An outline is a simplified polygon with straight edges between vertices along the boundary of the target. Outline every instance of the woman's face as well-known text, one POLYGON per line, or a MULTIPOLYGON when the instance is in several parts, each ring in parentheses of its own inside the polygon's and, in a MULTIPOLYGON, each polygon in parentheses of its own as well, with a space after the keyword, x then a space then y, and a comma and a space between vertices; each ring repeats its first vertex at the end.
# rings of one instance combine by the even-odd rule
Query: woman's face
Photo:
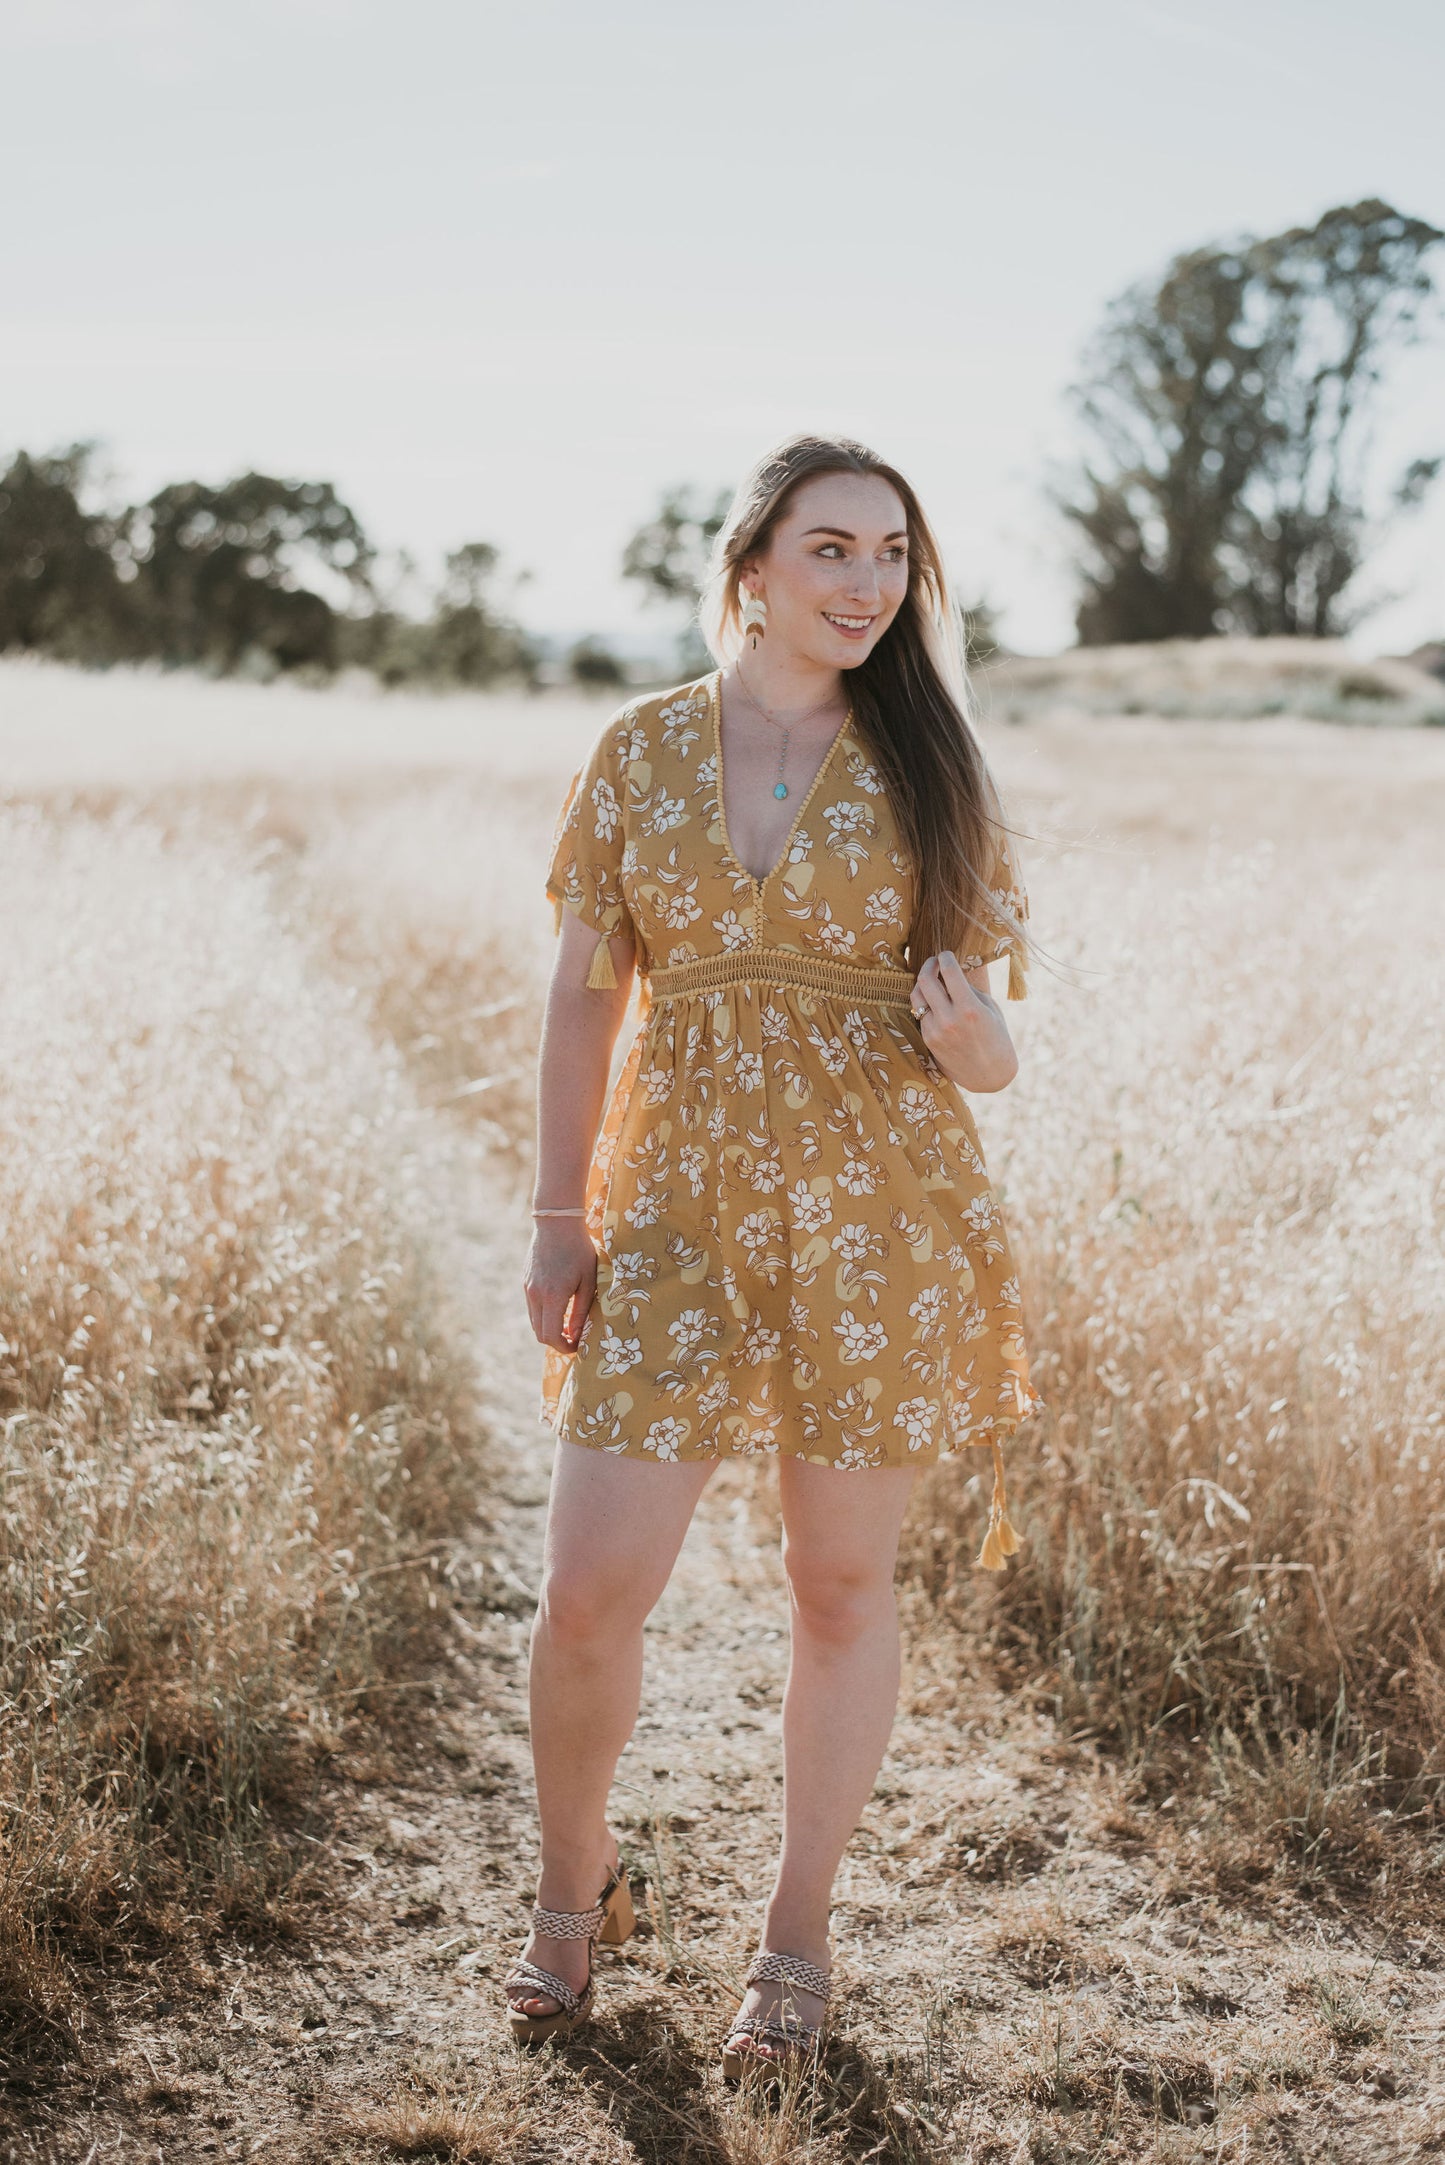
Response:
POLYGON ((768 609, 764 640, 774 653, 787 652, 825 667, 847 669, 859 666, 886 631, 905 598, 908 582, 906 512, 894 487, 880 476, 839 473, 813 476, 797 487, 763 554, 747 559, 740 574, 743 590, 761 593, 768 609))

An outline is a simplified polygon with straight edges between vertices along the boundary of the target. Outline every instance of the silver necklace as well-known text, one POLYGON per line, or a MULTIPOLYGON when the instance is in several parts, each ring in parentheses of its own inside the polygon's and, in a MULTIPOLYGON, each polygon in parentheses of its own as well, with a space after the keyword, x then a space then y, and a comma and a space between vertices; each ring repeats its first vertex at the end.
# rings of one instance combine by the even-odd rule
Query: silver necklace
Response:
POLYGON ((792 724, 782 724, 766 711, 751 692, 743 676, 739 659, 734 660, 735 677, 745 697, 763 719, 781 733, 778 774, 772 793, 776 799, 785 799, 790 793, 782 777, 791 729, 815 717, 833 703, 838 695, 832 694, 812 709, 797 717, 792 724))

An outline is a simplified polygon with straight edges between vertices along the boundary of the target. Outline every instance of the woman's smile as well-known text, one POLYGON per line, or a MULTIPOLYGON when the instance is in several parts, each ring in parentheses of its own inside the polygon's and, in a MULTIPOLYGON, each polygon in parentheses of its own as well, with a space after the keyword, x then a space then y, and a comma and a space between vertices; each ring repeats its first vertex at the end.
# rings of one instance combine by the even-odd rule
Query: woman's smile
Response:
POLYGON ((823 617, 844 637, 856 640, 866 638, 876 619, 875 615, 845 615, 824 610, 823 617))

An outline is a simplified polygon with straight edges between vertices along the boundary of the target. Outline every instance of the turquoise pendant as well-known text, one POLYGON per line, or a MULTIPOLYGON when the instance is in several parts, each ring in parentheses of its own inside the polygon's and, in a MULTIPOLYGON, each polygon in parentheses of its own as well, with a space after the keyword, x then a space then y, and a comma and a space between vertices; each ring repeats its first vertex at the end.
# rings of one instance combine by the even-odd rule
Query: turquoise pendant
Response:
POLYGON ((781 782, 775 785, 773 793, 775 797, 779 799, 786 798, 788 794, 787 785, 781 782))

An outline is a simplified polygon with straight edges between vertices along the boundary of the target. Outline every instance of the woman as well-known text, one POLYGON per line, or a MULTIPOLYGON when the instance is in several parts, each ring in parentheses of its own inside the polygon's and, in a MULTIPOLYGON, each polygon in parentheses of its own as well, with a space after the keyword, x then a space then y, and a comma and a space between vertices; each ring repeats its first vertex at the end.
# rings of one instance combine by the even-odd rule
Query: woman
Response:
POLYGON ((644 1620, 664 1588, 700 1493, 722 1454, 776 1455, 791 1615, 781 1855, 745 1997, 723 2049, 724 2072, 815 2049, 828 1990, 830 1893, 839 1861, 872 1788, 895 1714, 900 1662, 893 1582, 899 1531, 917 1469, 966 1446, 992 1446, 996 1482, 982 1562, 997 1569, 1018 1544, 1006 1517, 999 1441, 1043 1402, 1029 1380, 1017 1279, 969 1111, 951 1088, 1001 1090, 1018 1070, 1007 1024, 989 989, 988 962, 1008 955, 1010 997, 1023 996, 1027 898, 1005 841, 998 796, 970 722, 953 606, 936 542, 908 483, 861 444, 804 435, 769 453, 740 491, 715 548, 703 622, 718 670, 611 717, 559 813, 547 883, 561 934, 541 1042, 536 1226, 524 1287, 544 1366, 541 1412, 558 1436, 530 1673, 531 1728, 543 1843, 534 1929, 505 1985, 518 2038, 566 2033, 592 2009, 591 1940, 626 1938, 633 1919, 605 1801, 639 1707, 644 1620), (643 974, 643 1017, 609 1099, 611 1057, 636 970, 643 974))

